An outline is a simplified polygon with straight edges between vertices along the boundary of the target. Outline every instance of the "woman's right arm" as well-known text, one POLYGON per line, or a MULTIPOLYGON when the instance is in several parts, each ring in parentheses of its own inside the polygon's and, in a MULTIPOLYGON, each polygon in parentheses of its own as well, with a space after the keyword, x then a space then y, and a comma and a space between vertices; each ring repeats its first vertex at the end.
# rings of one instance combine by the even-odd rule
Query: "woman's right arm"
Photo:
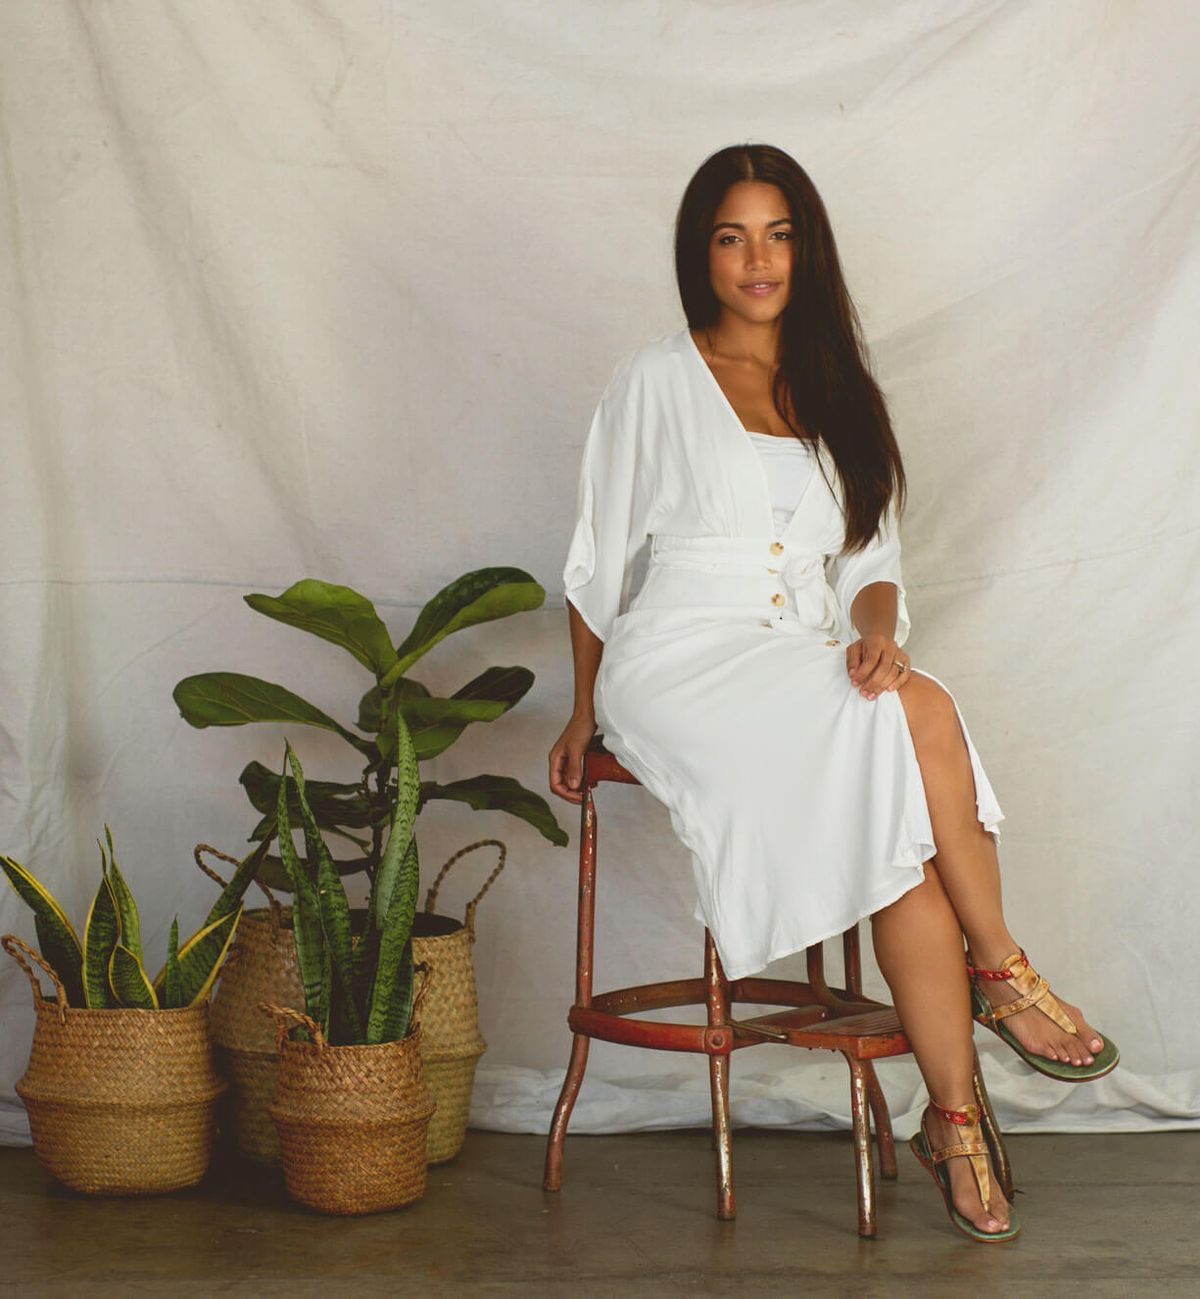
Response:
POLYGON ((552 792, 570 802, 581 803, 583 797, 581 787, 583 755, 596 730, 594 687, 603 651, 603 642, 589 627, 568 597, 565 602, 568 613, 574 668, 574 707, 566 726, 550 752, 549 761, 549 784, 552 792))

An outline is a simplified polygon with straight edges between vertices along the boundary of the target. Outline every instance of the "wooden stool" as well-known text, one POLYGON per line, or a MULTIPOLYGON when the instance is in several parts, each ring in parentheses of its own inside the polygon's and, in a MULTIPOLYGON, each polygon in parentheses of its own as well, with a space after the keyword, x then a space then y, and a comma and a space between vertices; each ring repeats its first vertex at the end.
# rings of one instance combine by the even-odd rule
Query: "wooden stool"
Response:
POLYGON ((597 840, 597 815, 591 790, 602 781, 641 783, 604 747, 602 734, 594 735, 583 760, 575 1004, 567 1016, 574 1038, 569 1065, 549 1132, 543 1188, 560 1190, 566 1128, 583 1079, 592 1038, 652 1049, 702 1053, 709 1056, 714 1147, 717 1155, 717 1217, 735 1218, 729 1102, 729 1064, 733 1050, 767 1042, 841 1052, 849 1065, 858 1199, 858 1231, 864 1238, 876 1235, 875 1187, 871 1139, 873 1125, 882 1177, 897 1177, 896 1154, 887 1103, 874 1071, 873 1060, 910 1053, 910 1046, 893 1007, 863 996, 858 925, 842 935, 845 988, 829 988, 825 977, 823 943, 807 948, 807 981, 749 978, 726 980, 711 933, 705 928, 704 977, 639 985, 598 994, 592 992, 597 840), (705 1004, 708 1024, 698 1025, 625 1018, 633 1013, 668 1007, 705 1004), (730 1016, 732 1002, 783 1006, 787 1009, 741 1021, 730 1016))

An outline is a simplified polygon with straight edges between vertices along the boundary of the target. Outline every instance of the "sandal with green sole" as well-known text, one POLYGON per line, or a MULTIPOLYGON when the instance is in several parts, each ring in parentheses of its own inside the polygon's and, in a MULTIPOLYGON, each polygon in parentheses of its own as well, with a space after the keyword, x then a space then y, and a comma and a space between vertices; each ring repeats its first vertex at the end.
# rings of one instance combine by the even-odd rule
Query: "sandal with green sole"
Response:
POLYGON ((1079 1030, 1074 1021, 1050 991, 1047 981, 1031 966, 1022 948, 1011 955, 995 970, 975 966, 968 951, 967 968, 970 976, 974 1018, 1012 1047, 1030 1067, 1045 1075, 1062 1081, 1081 1082, 1103 1077, 1115 1068, 1120 1059, 1118 1047, 1101 1033, 1102 1049, 1092 1052, 1093 1064, 1077 1065, 1049 1059, 1025 1047, 1002 1020, 1034 1005, 1066 1031, 1078 1036, 1079 1030), (979 980, 1010 981, 1018 995, 1016 999, 994 1007, 979 985, 979 980))
POLYGON ((974 1173, 981 1201, 985 1210, 989 1210, 993 1191, 987 1160, 989 1149, 980 1126, 981 1108, 977 1103, 970 1103, 961 1110, 955 1110, 942 1106, 931 1098, 922 1116, 920 1129, 910 1140, 909 1145, 917 1159, 929 1172, 940 1190, 951 1222, 961 1233, 978 1242, 997 1243, 1014 1239, 1020 1231, 1020 1224, 1010 1216, 1009 1226, 997 1232, 988 1232, 978 1227, 960 1212, 954 1204, 949 1171, 944 1162, 953 1157, 968 1157, 974 1173), (935 1110, 939 1116, 961 1127, 963 1141, 939 1148, 934 1146, 928 1128, 929 1109, 935 1110))

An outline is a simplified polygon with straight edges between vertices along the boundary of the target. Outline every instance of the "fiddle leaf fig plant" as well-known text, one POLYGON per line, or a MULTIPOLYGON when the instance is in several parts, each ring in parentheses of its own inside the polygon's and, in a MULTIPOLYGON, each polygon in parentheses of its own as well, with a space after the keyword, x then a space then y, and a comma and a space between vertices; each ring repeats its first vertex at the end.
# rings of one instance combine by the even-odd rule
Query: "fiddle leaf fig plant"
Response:
MULTIPOLYGON (((358 853, 330 861, 336 875, 365 871, 373 882, 383 863, 385 834, 395 809, 398 715, 418 763, 447 751, 473 723, 492 723, 513 708, 530 689, 535 675, 523 666, 489 667, 446 698, 435 695, 409 671, 444 638, 460 630, 541 606, 545 589, 523 569, 491 566, 466 573, 435 594, 421 610, 406 637, 396 645, 372 602, 354 589, 311 578, 298 581, 277 596, 253 593, 242 598, 255 611, 348 651, 372 678, 359 699, 354 727, 342 723, 280 684, 236 672, 211 672, 185 677, 172 692, 183 719, 196 728, 267 723, 301 724, 336 734, 354 750, 363 766, 358 781, 307 780, 304 792, 314 827, 356 848, 358 853)), ((454 800, 478 810, 502 811, 526 821, 558 847, 569 841, 546 800, 508 776, 487 773, 451 782, 419 781, 414 815, 432 800, 454 800)), ((250 834, 251 841, 270 842, 279 834, 279 808, 285 804, 290 824, 301 824, 306 818, 294 772, 275 772, 252 760, 238 778, 260 819, 250 834)), ((294 877, 281 857, 265 857, 257 877, 269 886, 293 891, 294 877)))

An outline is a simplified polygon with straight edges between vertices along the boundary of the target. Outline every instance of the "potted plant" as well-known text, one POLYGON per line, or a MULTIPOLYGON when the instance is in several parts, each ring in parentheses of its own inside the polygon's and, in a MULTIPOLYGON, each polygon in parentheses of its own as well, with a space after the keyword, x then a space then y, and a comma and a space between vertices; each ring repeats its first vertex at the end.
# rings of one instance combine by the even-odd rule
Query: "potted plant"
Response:
POLYGON ((414 823, 419 783, 413 739, 398 710, 392 714, 397 780, 386 841, 372 884, 364 933, 353 935, 348 897, 310 805, 301 764, 286 741, 283 774, 293 779, 306 854, 296 852, 286 780, 280 778, 277 807, 279 850, 294 897, 292 932, 304 993, 304 1011, 263 1001, 261 1009, 274 1019, 280 1059, 275 1096, 269 1110, 276 1125, 288 1192, 298 1201, 331 1214, 359 1214, 400 1207, 425 1193, 427 1129, 435 1105, 425 1084, 420 1055, 419 1006, 431 978, 428 965, 416 998, 412 935, 419 879, 414 823))
MULTIPOLYGON (((364 872, 373 887, 382 860, 384 831, 390 820, 395 787, 394 717, 401 717, 412 736, 418 764, 445 752, 472 723, 495 721, 517 704, 533 683, 533 674, 523 666, 490 667, 447 697, 435 695, 410 672, 440 641, 460 630, 541 606, 545 590, 521 568, 495 567, 468 572, 437 593, 419 613, 410 631, 397 646, 371 601, 354 589, 313 579, 300 580, 278 596, 251 593, 243 599, 254 611, 326 640, 349 653, 374 678, 359 700, 355 727, 345 725, 279 684, 239 673, 217 672, 189 676, 176 685, 173 696, 184 719, 197 728, 265 722, 302 723, 340 736, 363 765, 357 781, 309 780, 306 791, 316 826, 348 847, 351 855, 333 862, 341 876, 364 872)), ((276 1059, 272 1037, 246 1012, 264 1000, 286 1004, 299 981, 290 935, 292 909, 274 907, 246 911, 231 960, 214 995, 213 1036, 233 1090, 238 1142, 245 1153, 262 1159, 279 1156, 265 1109, 272 1093, 276 1059)), ((422 1046, 429 1084, 440 1104, 429 1129, 431 1157, 449 1159, 462 1144, 475 1066, 486 1045, 478 1029, 474 975, 468 951, 474 936, 474 903, 468 907, 467 923, 426 909, 415 917, 415 955, 438 961, 439 980, 424 1011, 427 1029, 422 1046)), ((569 841, 546 801, 510 777, 487 773, 452 782, 419 781, 416 815, 432 802, 451 799, 483 811, 503 811, 527 822, 558 847, 569 841)), ((239 779, 260 819, 250 838, 264 844, 276 836, 281 788, 293 823, 301 816, 293 778, 250 761, 239 779)), ((290 892, 292 884, 280 857, 268 856, 258 879, 266 886, 290 892)), ((364 928, 367 916, 352 911, 352 924, 364 928)))
POLYGON ((28 1068, 15 1087, 28 1112, 35 1155, 51 1175, 73 1189, 96 1194, 124 1195, 170 1191, 199 1182, 210 1160, 215 1102, 227 1085, 214 1068, 208 1028, 209 993, 241 917, 241 897, 263 855, 261 845, 245 859, 197 932, 180 945, 177 916, 170 927, 165 964, 153 980, 145 973, 138 907, 115 859, 111 833, 106 825, 107 853, 101 844, 101 882, 84 921, 82 941, 55 897, 28 869, 9 857, 0 857, 0 866, 17 893, 33 910, 40 953, 11 933, 0 941, 29 977, 34 993, 36 1023, 28 1068), (44 998, 35 966, 50 978, 55 996, 44 998))

